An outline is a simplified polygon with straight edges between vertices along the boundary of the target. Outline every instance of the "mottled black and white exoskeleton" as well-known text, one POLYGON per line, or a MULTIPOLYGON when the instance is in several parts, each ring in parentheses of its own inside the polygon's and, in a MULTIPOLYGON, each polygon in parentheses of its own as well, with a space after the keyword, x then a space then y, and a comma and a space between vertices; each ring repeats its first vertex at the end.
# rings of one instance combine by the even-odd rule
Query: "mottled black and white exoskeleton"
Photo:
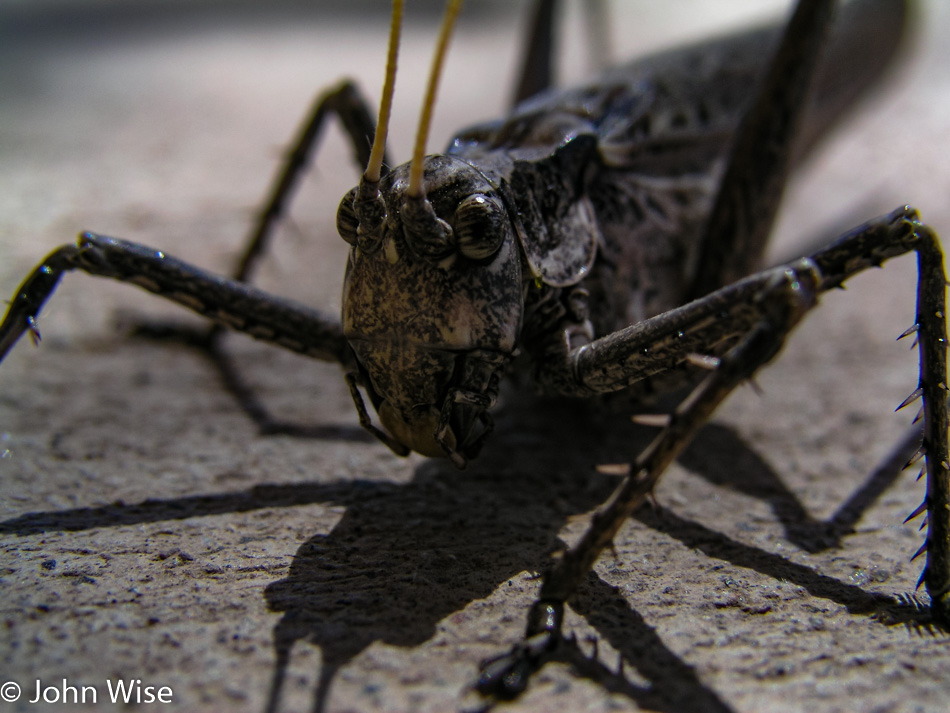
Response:
MULTIPOLYGON (((38 340, 37 315, 64 272, 73 269, 130 282, 179 303, 228 327, 307 355, 342 364, 362 425, 395 452, 448 458, 460 468, 477 455, 490 434, 499 381, 514 370, 526 371, 542 393, 582 398, 693 387, 591 522, 586 534, 548 568, 522 642, 484 667, 478 688, 498 696, 516 695, 560 639, 564 603, 624 522, 727 394, 777 354, 789 332, 825 292, 858 272, 904 253, 917 252, 919 268, 916 332, 920 355, 920 383, 908 402, 921 397, 927 498, 913 516, 928 513, 923 576, 936 622, 950 625, 950 495, 943 256, 935 233, 907 206, 858 227, 807 257, 762 272, 759 265, 788 172, 810 144, 887 62, 900 30, 882 34, 888 46, 861 40, 883 7, 901 17, 904 4, 895 0, 859 0, 843 5, 833 25, 834 0, 799 0, 788 23, 671 51, 609 70, 591 84, 560 92, 549 87, 551 2, 540 2, 517 103, 507 118, 459 132, 442 155, 423 156, 428 119, 422 121, 413 161, 391 169, 384 162, 386 124, 391 99, 401 3, 395 3, 388 75, 379 120, 375 123, 351 84, 345 83, 319 99, 274 190, 235 279, 214 276, 150 248, 90 233, 48 255, 17 290, 0 328, 0 359, 26 331, 38 340), (341 200, 337 228, 351 248, 345 276, 342 321, 256 290, 245 283, 285 205, 324 121, 332 113, 341 119, 366 170, 359 184, 341 200), (829 79, 828 67, 855 52, 849 63, 863 72, 843 85, 829 79)), ((423 115, 431 114, 438 70, 434 67, 423 115)), ((452 22, 445 21, 439 45, 444 52, 452 22)), ((207 348, 217 350, 218 327, 211 331, 207 348)))

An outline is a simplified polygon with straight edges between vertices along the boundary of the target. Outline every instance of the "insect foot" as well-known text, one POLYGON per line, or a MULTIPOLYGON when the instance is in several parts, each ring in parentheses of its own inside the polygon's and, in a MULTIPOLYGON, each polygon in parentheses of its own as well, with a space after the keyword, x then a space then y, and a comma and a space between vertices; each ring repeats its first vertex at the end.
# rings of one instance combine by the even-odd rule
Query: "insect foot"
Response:
POLYGON ((547 657, 555 651, 562 638, 561 629, 563 620, 564 606, 561 602, 542 601, 535 602, 531 610, 524 640, 513 647, 509 653, 484 662, 476 686, 479 693, 501 699, 512 699, 521 694, 526 688, 531 675, 543 666, 547 657))

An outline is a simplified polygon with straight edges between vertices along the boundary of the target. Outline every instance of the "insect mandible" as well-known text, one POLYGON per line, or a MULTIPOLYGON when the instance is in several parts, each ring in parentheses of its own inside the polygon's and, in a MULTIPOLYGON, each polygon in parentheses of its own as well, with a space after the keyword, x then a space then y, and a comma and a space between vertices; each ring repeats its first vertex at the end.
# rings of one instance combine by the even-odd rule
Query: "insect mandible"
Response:
MULTIPOLYGON (((296 349, 345 362, 362 421, 372 419, 361 401, 369 400, 380 416, 372 431, 399 453, 410 447, 427 455, 447 455, 459 466, 476 455, 491 428, 488 407, 515 348, 532 357, 535 379, 548 391, 575 396, 648 381, 656 389, 654 375, 715 367, 686 409, 666 427, 651 454, 634 467, 654 479, 720 397, 770 357, 789 327, 812 304, 807 284, 820 291, 852 270, 905 249, 928 231, 902 212, 849 240, 847 247, 815 253, 811 263, 789 265, 703 299, 691 310, 666 311, 691 297, 700 297, 752 270, 774 206, 774 183, 784 180, 783 153, 762 169, 766 179, 741 208, 758 223, 729 244, 702 237, 707 223, 714 195, 707 176, 659 188, 605 182, 604 174, 640 171, 643 156, 626 154, 645 137, 653 159, 677 176, 698 172, 682 163, 722 161, 723 143, 682 141, 697 125, 707 129, 728 114, 730 107, 692 106, 694 115, 646 111, 644 123, 631 122, 605 137, 598 134, 561 93, 552 105, 540 100, 505 127, 482 127, 461 135, 451 158, 427 162, 426 202, 416 189, 402 197, 408 167, 382 175, 385 216, 343 202, 339 221, 344 237, 355 243, 345 310, 348 347, 332 324, 293 307, 284 315, 278 302, 230 284, 215 310, 220 321, 296 349), (393 280, 399 295, 419 274, 395 275, 384 264, 426 270, 427 299, 459 317, 446 323, 440 315, 410 335, 399 330, 409 320, 397 309, 419 304, 381 303, 364 286, 393 280), (652 255, 627 256, 612 233, 646 221, 655 230, 677 210, 679 232, 652 255), (473 274, 475 296, 455 305, 457 287, 473 274), (549 187, 551 178, 564 182, 550 201, 532 186, 549 187), (628 324, 639 325, 609 341, 587 344, 628 324), (604 272, 618 272, 628 280, 604 279, 604 272), (881 231, 881 247, 866 247, 881 231), (451 174, 447 168, 462 163, 463 172, 451 174), (484 271, 460 272, 469 263, 484 271), (493 156, 492 146, 503 145, 505 152, 493 156), (722 367, 737 362, 736 373, 722 367), (234 308, 243 297, 248 308, 234 308), (788 297, 790 306, 771 292, 788 297)), ((67 266, 109 272, 128 259, 133 267, 118 275, 207 312, 214 298, 200 273, 187 274, 178 286, 162 282, 178 268, 167 257, 154 264, 158 272, 145 275, 157 253, 90 237, 79 251, 62 254, 67 266)), ((544 620, 536 632, 546 645, 520 650, 515 659, 530 658, 557 639, 559 607, 577 581, 561 564, 547 579, 548 599, 534 612, 544 620)), ((50 288, 42 271, 18 292, 0 339, 4 351, 27 328, 50 288)), ((926 325, 925 318, 944 311, 930 283, 922 320, 925 386, 941 385, 939 353, 942 324, 926 325)), ((598 544, 583 546, 577 571, 585 571, 625 514, 591 530, 598 544)), ((650 483, 632 478, 623 511, 634 508, 650 483)), ((728 200, 711 212, 727 225, 741 224, 728 200)), ((930 435, 927 463, 932 470, 940 468, 940 439, 930 435)), ((927 568, 930 592, 942 594, 938 563, 927 568)), ((801 3, 817 25, 821 24, 819 4, 801 3)), ((752 160, 736 148, 732 166, 752 160)), ((938 413, 925 419, 934 431, 944 417, 938 413)), ((801 95, 781 96, 791 106, 802 104, 801 95)), ((636 116, 637 107, 628 102, 623 116, 636 116)), ((932 493, 944 490, 929 473, 932 493)), ((781 91, 805 91, 785 81, 781 91)), ((941 401, 925 393, 925 405, 941 401)), ((733 107, 729 122, 742 112, 733 107)))

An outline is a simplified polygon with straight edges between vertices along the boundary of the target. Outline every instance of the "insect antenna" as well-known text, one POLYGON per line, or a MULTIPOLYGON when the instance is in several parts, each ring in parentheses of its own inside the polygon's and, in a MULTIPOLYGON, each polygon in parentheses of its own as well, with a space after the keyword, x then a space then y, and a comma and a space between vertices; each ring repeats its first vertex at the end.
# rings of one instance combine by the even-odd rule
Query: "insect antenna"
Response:
POLYGON ((444 221, 437 217, 431 203, 427 200, 423 182, 425 149, 440 76, 451 33, 462 4, 461 0, 449 0, 440 29, 429 77, 413 153, 409 167, 409 180, 401 210, 401 214, 407 240, 415 254, 436 260, 446 257, 456 248, 456 240, 452 228, 444 221))
POLYGON ((388 128, 393 98, 403 11, 403 0, 394 0, 390 29, 389 41, 384 84, 377 123, 369 160, 363 176, 364 181, 371 184, 377 184, 381 177, 388 132, 388 128))
POLYGON ((384 83, 377 123, 369 160, 366 168, 360 180, 354 206, 361 230, 366 234, 372 234, 379 228, 386 216, 386 205, 379 192, 379 182, 382 174, 396 74, 399 43, 403 12, 403 0, 393 0, 393 9, 390 28, 389 42, 384 83))
POLYGON ((423 163, 426 145, 440 77, 450 36, 462 4, 462 0, 450 0, 447 5, 440 29, 435 53, 432 63, 411 162, 408 195, 413 198, 424 198, 425 194, 423 183, 423 163))

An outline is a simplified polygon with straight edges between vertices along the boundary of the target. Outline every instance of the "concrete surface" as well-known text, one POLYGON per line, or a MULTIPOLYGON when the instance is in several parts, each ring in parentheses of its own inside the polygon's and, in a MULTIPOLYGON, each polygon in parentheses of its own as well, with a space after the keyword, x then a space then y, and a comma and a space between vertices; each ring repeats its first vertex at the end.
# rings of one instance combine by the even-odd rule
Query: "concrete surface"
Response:
MULTIPOLYGON (((622 419, 511 398, 499 415, 498 432, 483 457, 462 474, 443 462, 396 458, 362 436, 339 371, 234 337, 232 348, 269 407, 284 418, 322 427, 321 440, 259 436, 199 355, 180 347, 129 340, 116 322, 188 316, 128 287, 79 276, 67 278, 43 315, 41 348, 20 343, 0 369, 0 613, 0 682, 18 682, 23 698, 0 711, 62 710, 62 703, 30 704, 37 686, 94 686, 98 699, 81 710, 112 709, 108 687, 120 680, 173 689, 173 706, 146 704, 144 709, 263 711, 276 687, 283 711, 447 711, 478 707, 470 688, 480 660, 505 651, 519 636, 548 551, 578 535, 612 483, 592 467, 632 457, 651 433, 622 419)), ((547 666, 509 711, 944 711, 950 694, 950 640, 928 627, 924 593, 913 593, 920 566, 907 560, 922 541, 914 525, 900 524, 922 498, 922 483, 895 468, 910 416, 892 410, 916 384, 916 356, 893 340, 912 321, 915 266, 907 257, 829 297, 752 389, 739 391, 661 483, 657 508, 638 512, 572 604, 569 622, 583 649, 612 671, 623 658, 623 678, 576 657, 547 666)), ((107 3, 38 17, 23 3, 5 8, 0 55, 0 286, 8 295, 40 257, 84 228, 137 240, 207 267, 228 270, 285 142, 317 89, 351 75, 375 98, 385 49, 385 20, 358 3, 333 14, 208 4, 214 13, 158 4, 140 16, 107 3)), ((946 71, 950 7, 922 1, 918 36, 886 92, 866 104, 792 186, 776 238, 777 252, 910 201, 939 229, 950 235, 950 80, 946 71)), ((332 228, 335 205, 357 175, 333 130, 260 278, 265 287, 336 311, 346 250, 332 228)), ((508 95, 517 34, 512 11, 500 6, 481 20, 474 1, 456 42, 436 116, 435 149, 456 127, 499 113, 508 95)), ((624 3, 613 32, 621 55, 748 18, 751 2, 624 3)), ((410 19, 401 66, 392 145, 399 161, 408 154, 431 43, 429 16, 410 19)), ((785 4, 755 3, 757 17, 785 4)), ((583 64, 572 42, 569 65, 583 64)))

